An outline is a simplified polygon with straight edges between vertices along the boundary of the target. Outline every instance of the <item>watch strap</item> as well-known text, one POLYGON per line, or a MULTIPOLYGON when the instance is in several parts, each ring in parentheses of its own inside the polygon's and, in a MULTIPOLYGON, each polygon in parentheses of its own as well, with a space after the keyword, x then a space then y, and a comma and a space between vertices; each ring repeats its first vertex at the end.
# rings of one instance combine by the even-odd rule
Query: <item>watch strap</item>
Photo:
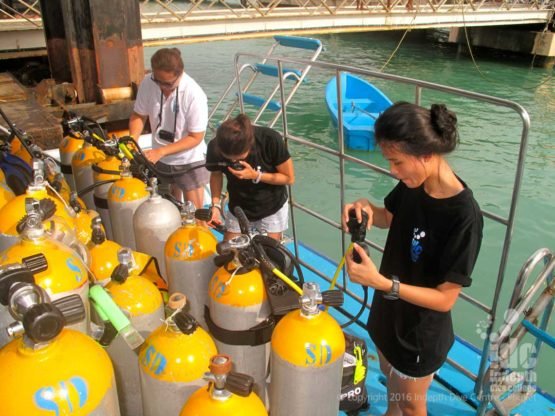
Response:
POLYGON ((395 300, 399 299, 399 288, 400 284, 399 280, 397 276, 392 276, 392 287, 390 291, 386 293, 382 294, 384 298, 390 300, 395 300))

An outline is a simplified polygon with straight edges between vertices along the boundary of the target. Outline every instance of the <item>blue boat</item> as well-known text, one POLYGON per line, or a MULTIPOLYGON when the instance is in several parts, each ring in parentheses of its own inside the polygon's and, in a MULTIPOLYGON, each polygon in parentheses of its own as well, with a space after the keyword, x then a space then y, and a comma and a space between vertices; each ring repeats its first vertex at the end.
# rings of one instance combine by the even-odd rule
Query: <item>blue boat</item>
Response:
MULTIPOLYGON (((374 128, 375 122, 380 113, 393 104, 390 99, 371 83, 350 73, 342 72, 340 76, 341 80, 341 98, 343 122, 344 145, 349 149, 370 151, 375 149, 374 128)), ((326 85, 326 104, 334 125, 338 127, 338 106, 337 77, 332 77, 326 85)))

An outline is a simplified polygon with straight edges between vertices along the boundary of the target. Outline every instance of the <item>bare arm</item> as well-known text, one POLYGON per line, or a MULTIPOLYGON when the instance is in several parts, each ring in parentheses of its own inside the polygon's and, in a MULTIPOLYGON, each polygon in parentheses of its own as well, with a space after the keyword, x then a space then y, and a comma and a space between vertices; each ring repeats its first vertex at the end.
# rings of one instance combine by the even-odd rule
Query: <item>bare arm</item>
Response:
POLYGON ((135 112, 133 112, 130 117, 129 122, 129 133, 133 138, 138 139, 142 132, 144 128, 146 121, 147 117, 139 114, 135 112))
MULTIPOLYGON (((289 159, 277 166, 276 165, 277 172, 273 173, 263 171, 260 177, 260 182, 275 185, 292 185, 295 180, 293 163, 291 157, 289 159)), ((239 162, 246 168, 241 171, 228 168, 230 172, 240 179, 247 180, 255 180, 258 176, 258 171, 254 169, 251 165, 244 161, 239 162)))
POLYGON ((277 171, 276 173, 263 172, 260 178, 260 182, 275 185, 291 185, 295 182, 294 169, 293 163, 291 158, 290 158, 284 162, 276 167, 277 171))
POLYGON ((223 184, 223 173, 220 171, 211 172, 210 181, 210 188, 212 204, 216 207, 212 211, 212 217, 208 225, 216 226, 222 223, 221 219, 223 207, 221 207, 221 196, 223 184))
MULTIPOLYGON (((434 288, 428 288, 401 283, 399 289, 399 297, 404 300, 415 305, 441 312, 445 312, 450 311, 456 302, 462 288, 459 284, 449 282, 445 282, 434 288)), ((392 287, 392 281, 379 273, 374 263, 360 247, 355 244, 353 249, 357 250, 363 261, 359 264, 355 263, 352 259, 352 253, 349 253, 346 258, 347 270, 352 281, 363 285, 372 287, 383 292, 389 292, 392 287)))
POLYGON ((163 157, 184 151, 191 149, 195 147, 203 140, 205 132, 199 132, 197 133, 189 133, 184 137, 173 143, 154 149, 149 150, 145 152, 147 157, 150 162, 155 163, 159 161, 163 157))
POLYGON ((401 299, 413 304, 440 312, 446 312, 450 311, 456 302, 462 289, 461 285, 449 282, 445 282, 434 288, 427 288, 404 284, 400 284, 399 295, 401 299))
POLYGON ((212 201, 213 205, 221 203, 221 196, 223 184, 223 173, 220 171, 211 172, 210 181, 210 189, 212 201))

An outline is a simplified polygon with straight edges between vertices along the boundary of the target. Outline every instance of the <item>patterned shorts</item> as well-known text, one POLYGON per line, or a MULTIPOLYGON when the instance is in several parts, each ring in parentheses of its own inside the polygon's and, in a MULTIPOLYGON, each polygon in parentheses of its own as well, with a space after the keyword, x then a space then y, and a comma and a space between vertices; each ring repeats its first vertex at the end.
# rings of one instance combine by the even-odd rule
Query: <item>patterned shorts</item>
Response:
MULTIPOLYGON (((287 200, 282 207, 275 213, 259 220, 250 222, 251 227, 262 234, 267 233, 279 233, 285 231, 288 227, 288 211, 289 209, 287 200)), ((229 212, 226 212, 226 216, 225 227, 228 232, 236 233, 240 233, 240 227, 237 218, 229 212)))

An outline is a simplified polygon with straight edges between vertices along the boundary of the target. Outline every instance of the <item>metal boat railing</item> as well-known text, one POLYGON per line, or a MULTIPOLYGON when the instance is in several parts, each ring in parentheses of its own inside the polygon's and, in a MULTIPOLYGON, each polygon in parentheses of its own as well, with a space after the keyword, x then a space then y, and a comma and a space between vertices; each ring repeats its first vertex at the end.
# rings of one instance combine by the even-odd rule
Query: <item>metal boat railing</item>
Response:
MULTIPOLYGON (((504 226, 505 230, 496 282, 491 305, 487 305, 467 293, 461 292, 461 298, 487 313, 489 317, 485 340, 483 345, 478 374, 473 373, 452 360, 447 361, 475 382, 475 395, 482 398, 491 344, 491 335, 495 326, 500 294, 504 281, 515 217, 516 208, 522 180, 530 122, 529 115, 523 107, 514 102, 482 94, 414 79, 348 66, 323 62, 315 62, 298 59, 272 57, 268 59, 275 62, 281 72, 283 65, 312 65, 312 67, 335 72, 337 81, 338 117, 338 125, 342 126, 342 111, 340 74, 344 71, 359 75, 407 85, 414 87, 414 103, 420 104, 424 91, 432 91, 446 93, 510 109, 519 117, 522 125, 520 136, 519 148, 508 215, 505 217, 485 210, 481 210, 485 217, 504 226)), ((351 162, 385 175, 391 176, 389 172, 381 167, 354 157, 345 153, 343 129, 338 127, 338 150, 298 137, 289 131, 287 106, 285 102, 284 79, 279 77, 282 106, 282 132, 286 142, 294 142, 333 155, 339 159, 340 209, 345 205, 345 161, 351 162)), ((345 235, 340 223, 296 202, 294 189, 290 187, 289 192, 290 197, 292 234, 296 257, 299 257, 299 241, 295 215, 297 209, 341 231, 341 243, 343 255, 346 251, 345 235)), ((247 53, 238 53, 235 57, 235 78, 239 80, 240 60, 247 59, 260 60, 268 57, 247 53)), ((299 258, 300 263, 328 281, 332 280, 299 258)), ((368 241, 371 246, 383 252, 383 248, 374 242, 368 241)), ((361 303, 362 299, 348 290, 348 294, 361 303)), ((243 103, 240 99, 239 110, 244 113, 243 103)), ((241 91, 241 83, 237 82, 237 91, 241 91)), ((344 281, 339 287, 343 288, 346 286, 344 281)))
POLYGON ((535 392, 533 376, 537 367, 540 349, 545 342, 555 349, 555 338, 547 333, 547 329, 554 307, 555 282, 554 278, 555 262, 555 253, 545 248, 537 251, 531 256, 523 266, 518 276, 508 308, 504 315, 504 324, 495 332, 491 334, 491 350, 489 355, 491 363, 486 374, 483 393, 479 398, 480 404, 476 415, 481 416, 485 414, 490 403, 494 406, 496 413, 504 416, 508 416, 513 408, 529 398, 535 392), (526 362, 522 363, 525 370, 525 375, 515 377, 507 363, 512 355, 516 352, 523 358, 518 349, 524 337, 528 333, 536 338, 532 350, 527 350, 526 362), (529 289, 522 295, 523 290, 531 274, 542 261, 544 265, 529 289), (539 320, 539 326, 534 325, 539 320))

